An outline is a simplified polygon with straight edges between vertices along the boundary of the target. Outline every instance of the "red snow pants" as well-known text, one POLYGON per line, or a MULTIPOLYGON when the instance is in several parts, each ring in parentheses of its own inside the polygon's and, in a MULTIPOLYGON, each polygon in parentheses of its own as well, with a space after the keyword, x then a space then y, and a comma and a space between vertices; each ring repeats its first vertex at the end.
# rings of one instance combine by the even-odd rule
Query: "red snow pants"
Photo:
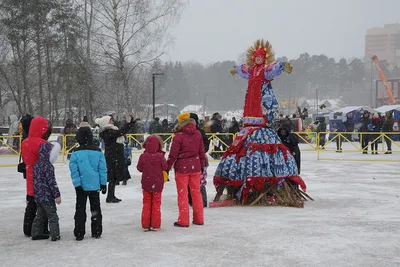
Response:
POLYGON ((142 228, 148 229, 149 228, 156 228, 156 229, 160 228, 161 224, 161 206, 162 192, 143 192, 143 204, 141 222, 142 220, 142 228))
POLYGON ((188 187, 189 185, 192 198, 193 214, 193 222, 197 224, 204 224, 204 214, 202 198, 200 190, 200 182, 201 172, 196 173, 182 174, 175 174, 176 185, 177 189, 178 197, 178 201, 179 215, 177 223, 183 226, 189 226, 189 214, 188 191, 188 187))

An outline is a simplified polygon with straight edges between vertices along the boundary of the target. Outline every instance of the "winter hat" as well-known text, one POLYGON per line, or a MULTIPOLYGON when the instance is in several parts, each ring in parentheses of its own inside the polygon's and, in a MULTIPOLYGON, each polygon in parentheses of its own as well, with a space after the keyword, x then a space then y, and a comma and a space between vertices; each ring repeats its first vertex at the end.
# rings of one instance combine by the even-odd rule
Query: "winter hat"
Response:
POLYGON ((83 127, 91 127, 89 123, 88 122, 87 116, 84 116, 83 120, 80 124, 79 126, 80 128, 83 127))
POLYGON ((177 118, 178 118, 178 123, 180 123, 189 119, 190 119, 190 114, 186 112, 179 114, 177 118))
POLYGON ((194 113, 190 113, 190 118, 194 119, 196 123, 196 125, 199 125, 199 120, 198 115, 194 113))
POLYGON ((102 128, 108 124, 109 124, 110 119, 111 121, 111 116, 104 116, 100 118, 97 118, 95 121, 96 125, 97 123, 100 127, 101 128, 102 128))
POLYGON ((93 143, 93 134, 90 128, 91 127, 83 127, 79 128, 76 134, 76 139, 80 146, 81 145, 86 145, 91 146, 93 143))

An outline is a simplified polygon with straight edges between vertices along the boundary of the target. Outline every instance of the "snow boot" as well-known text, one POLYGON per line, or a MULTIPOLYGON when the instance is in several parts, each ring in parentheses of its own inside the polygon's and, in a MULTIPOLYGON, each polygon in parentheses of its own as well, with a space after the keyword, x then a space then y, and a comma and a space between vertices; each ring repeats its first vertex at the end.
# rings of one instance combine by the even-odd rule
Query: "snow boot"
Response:
POLYGON ((45 234, 38 236, 34 236, 33 235, 32 240, 44 240, 49 239, 49 235, 43 235, 45 234))
POLYGON ((185 228, 190 226, 185 226, 178 223, 179 222, 174 222, 174 226, 176 227, 180 227, 185 228))
POLYGON ((57 237, 53 237, 52 236, 51 241, 56 242, 54 241, 58 241, 62 238, 59 236, 55 236, 57 237))

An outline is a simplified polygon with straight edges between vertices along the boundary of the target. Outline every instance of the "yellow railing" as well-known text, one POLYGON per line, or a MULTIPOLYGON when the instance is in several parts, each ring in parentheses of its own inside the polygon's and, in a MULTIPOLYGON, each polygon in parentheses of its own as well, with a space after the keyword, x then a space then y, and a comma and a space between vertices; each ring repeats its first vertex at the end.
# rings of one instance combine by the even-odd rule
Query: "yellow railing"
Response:
POLYGON ((335 133, 319 132, 317 139, 318 148, 317 151, 318 153, 317 160, 331 160, 354 161, 393 162, 400 162, 400 141, 394 140, 394 136, 400 135, 400 133, 396 132, 335 132, 335 133), (373 153, 376 154, 387 154, 396 153, 392 156, 382 157, 368 157, 363 154, 373 153), (324 145, 321 141, 321 135, 327 135, 324 145), (391 150, 388 150, 387 146, 387 142, 391 143, 391 150), (375 150, 375 144, 377 144, 377 149, 375 150), (374 145, 372 150, 372 144, 374 145))
MULTIPOLYGON (((385 133, 373 132, 338 132, 332 133, 326 132, 322 133, 310 132, 295 132, 302 144, 301 151, 317 151, 317 160, 342 160, 377 161, 400 161, 400 153, 399 158, 395 157, 380 158, 354 157, 354 153, 359 153, 366 152, 367 147, 362 147, 362 140, 367 141, 369 147, 371 143, 379 142, 379 153, 387 153, 386 140, 389 140, 392 144, 392 148, 391 152, 396 153, 400 152, 400 147, 400 141, 394 140, 393 136, 400 134, 396 132, 385 133), (334 157, 328 152, 339 152, 342 154, 350 155, 350 157, 338 156, 334 157), (321 135, 326 135, 326 140, 323 145, 321 135), (337 145, 341 150, 337 151, 337 145), (356 137, 356 141, 351 137, 356 137)), ((0 167, 11 166, 16 166, 19 160, 21 143, 21 136, 4 136, 0 138, 0 167), (7 141, 11 138, 18 138, 16 145, 10 146, 7 141)), ((235 138, 236 134, 222 133, 206 134, 210 142, 209 154, 217 160, 226 150, 235 138)), ((54 134, 50 136, 50 141, 58 141, 61 145, 60 158, 56 163, 66 163, 68 157, 72 152, 74 148, 78 145, 75 140, 75 135, 71 134, 68 135, 54 134)), ((130 145, 135 148, 132 153, 139 154, 143 152, 143 145, 144 141, 150 134, 128 134, 127 139, 130 145)), ((174 135, 170 134, 161 133, 156 135, 161 137, 165 145, 166 150, 168 151, 174 135)), ((98 135, 94 136, 101 141, 98 135)))

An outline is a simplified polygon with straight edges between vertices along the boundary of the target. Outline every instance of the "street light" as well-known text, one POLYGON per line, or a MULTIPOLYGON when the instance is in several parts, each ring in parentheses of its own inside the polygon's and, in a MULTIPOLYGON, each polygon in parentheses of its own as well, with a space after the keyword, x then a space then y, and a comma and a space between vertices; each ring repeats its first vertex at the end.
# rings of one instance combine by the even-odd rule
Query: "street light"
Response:
POLYGON ((152 92, 153 96, 152 94, 153 115, 153 119, 155 119, 156 115, 155 117, 155 76, 162 76, 165 74, 163 73, 153 73, 152 76, 153 91, 152 92))

